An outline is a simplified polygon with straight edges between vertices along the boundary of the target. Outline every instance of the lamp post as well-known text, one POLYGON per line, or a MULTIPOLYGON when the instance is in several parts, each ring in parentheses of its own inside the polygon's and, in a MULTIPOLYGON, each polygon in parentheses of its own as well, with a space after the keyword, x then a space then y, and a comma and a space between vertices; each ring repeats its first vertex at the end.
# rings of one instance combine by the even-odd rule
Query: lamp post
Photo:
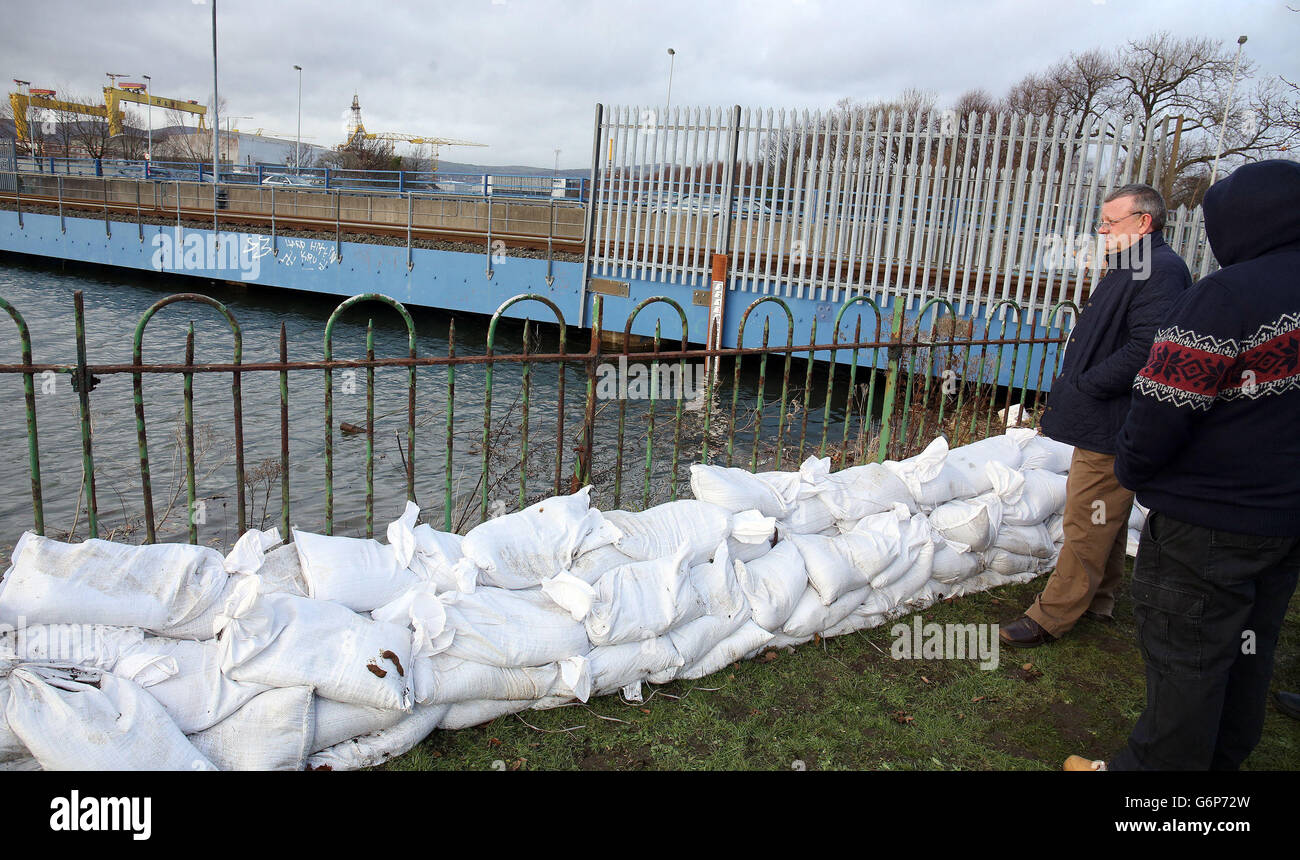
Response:
POLYGON ((298 72, 298 104, 297 133, 295 151, 295 176, 300 172, 301 156, 300 158, 301 135, 301 111, 302 89, 302 74, 303 68, 296 64, 292 67, 298 72))
POLYGON ((668 80, 668 84, 666 104, 666 108, 670 108, 671 104, 671 92, 673 68, 675 60, 675 50, 672 48, 668 48, 667 52, 670 58, 670 68, 668 80))
POLYGON ((217 39, 216 0, 212 0, 211 5, 212 50, 213 60, 213 194, 214 234, 217 229, 218 187, 219 183, 219 148, 220 128, 217 53, 217 39))
POLYGON ((1224 135, 1228 116, 1233 98, 1242 49, 1247 40, 1247 35, 1242 35, 1237 39, 1238 48, 1234 63, 1229 92, 1222 119, 1211 173, 1208 185, 1212 186, 1216 180, 1218 165, 1223 145, 1224 135))
POLYGON ((146 159, 151 166, 152 162, 152 130, 151 109, 152 105, 151 94, 151 77, 148 75, 142 75, 146 83, 145 87, 147 106, 147 123, 148 127, 147 132, 148 138, 146 159))

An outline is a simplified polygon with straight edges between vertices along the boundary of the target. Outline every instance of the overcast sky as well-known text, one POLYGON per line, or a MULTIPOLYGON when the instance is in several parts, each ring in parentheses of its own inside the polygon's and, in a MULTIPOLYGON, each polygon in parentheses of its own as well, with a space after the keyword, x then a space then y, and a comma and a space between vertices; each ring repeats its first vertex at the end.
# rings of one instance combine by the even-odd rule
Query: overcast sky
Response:
MULTIPOLYGON (((310 143, 332 146, 341 141, 353 92, 359 92, 366 129, 467 139, 490 144, 490 149, 444 148, 444 160, 551 167, 558 146, 562 169, 588 166, 594 104, 662 106, 667 94, 670 46, 676 51, 672 80, 672 104, 827 108, 846 95, 857 100, 892 97, 908 86, 936 91, 943 105, 974 86, 998 96, 1025 73, 1042 69, 1073 50, 1112 46, 1159 30, 1221 38, 1230 47, 1243 32, 1250 37, 1245 51, 1263 74, 1300 77, 1300 17, 1279 0, 911 0, 844 2, 836 0, 445 0, 441 2, 338 0, 217 0, 221 95, 238 128, 294 135, 297 103, 296 63, 303 66, 302 133, 310 143)), ((109 72, 152 76, 155 95, 209 101, 212 87, 211 7, 200 0, 134 0, 110 3, 51 0, 21 4, 10 0, 0 43, 4 77, 30 80, 33 86, 97 96, 109 72)))

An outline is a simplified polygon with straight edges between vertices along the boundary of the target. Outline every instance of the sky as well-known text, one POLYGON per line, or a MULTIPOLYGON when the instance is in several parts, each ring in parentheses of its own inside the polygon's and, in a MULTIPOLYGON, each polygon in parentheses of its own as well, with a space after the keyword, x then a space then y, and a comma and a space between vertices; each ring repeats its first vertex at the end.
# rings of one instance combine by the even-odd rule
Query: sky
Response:
POLYGON ((343 141, 352 94, 358 93, 367 130, 464 139, 490 144, 488 148, 443 148, 442 159, 496 165, 554 166, 571 169, 589 166, 595 104, 661 107, 667 100, 671 57, 671 104, 826 109, 845 96, 860 101, 894 97, 907 86, 934 91, 942 106, 975 86, 999 96, 1014 82, 1076 51, 1111 47, 1165 29, 1178 36, 1210 36, 1233 48, 1239 35, 1249 35, 1244 55, 1257 63, 1259 75, 1300 77, 1300 16, 1280 0, 913 0, 838 2, 830 0, 447 0, 436 2, 341 0, 126 0, 117 2, 4 0, 8 10, 0 42, 4 79, 17 78, 64 93, 98 96, 109 72, 151 76, 155 95, 209 102, 212 89, 211 4, 216 3, 220 95, 238 128, 295 136, 299 81, 293 65, 302 65, 302 131, 304 142, 332 146, 343 141))

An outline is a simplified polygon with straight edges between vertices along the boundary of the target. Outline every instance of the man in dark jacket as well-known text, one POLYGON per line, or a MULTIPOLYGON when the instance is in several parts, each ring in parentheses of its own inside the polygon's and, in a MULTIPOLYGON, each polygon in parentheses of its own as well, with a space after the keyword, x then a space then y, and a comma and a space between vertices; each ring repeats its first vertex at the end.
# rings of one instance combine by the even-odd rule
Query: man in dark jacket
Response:
POLYGON ((1123 574, 1127 540, 1127 525, 1134 494, 1120 484, 1113 471, 1118 434, 1128 411, 1134 378, 1145 362, 1157 329, 1165 323, 1167 310, 1192 282, 1186 265, 1162 238, 1166 207, 1159 192, 1147 185, 1133 184, 1116 189, 1103 203, 1098 231, 1103 235, 1106 271, 1089 296, 1068 341, 1060 373, 1054 381, 1041 424, 1046 436, 1075 446, 1069 475, 1063 525, 1064 543, 1055 569, 1044 589, 1024 615, 1001 628, 1000 639, 1007 645, 1032 648, 1066 634, 1084 614, 1108 622, 1113 611, 1115 590, 1123 574))
POLYGON ((1173 306, 1133 387, 1133 404, 1118 440, 1116 475, 1151 511, 1141 537, 1132 586, 1140 646, 1147 669, 1147 704, 1125 747, 1110 763, 1110 769, 1236 769, 1259 742, 1275 650, 1286 608, 1300 577, 1300 163, 1278 160, 1243 166, 1208 190, 1203 204, 1208 241, 1222 269, 1197 283, 1173 306))

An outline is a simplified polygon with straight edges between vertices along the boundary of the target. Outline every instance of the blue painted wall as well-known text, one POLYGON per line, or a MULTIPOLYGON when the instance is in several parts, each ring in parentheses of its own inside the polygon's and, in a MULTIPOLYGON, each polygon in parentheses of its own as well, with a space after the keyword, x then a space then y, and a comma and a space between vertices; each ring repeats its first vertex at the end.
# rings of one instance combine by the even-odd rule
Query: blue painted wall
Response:
MULTIPOLYGON (((542 294, 557 305, 570 325, 579 320, 580 263, 552 262, 553 283, 546 284, 546 260, 501 256, 489 264, 488 255, 415 248, 411 253, 412 267, 408 269, 406 247, 343 242, 341 259, 336 260, 333 239, 272 238, 266 234, 222 232, 223 248, 213 248, 213 231, 111 221, 83 218, 57 216, 24 213, 22 228, 14 211, 0 212, 0 250, 157 272, 161 268, 178 274, 326 294, 343 298, 365 292, 379 292, 410 305, 490 315, 506 300, 521 293, 542 294)), ((693 288, 630 280, 630 297, 604 296, 604 329, 621 331, 634 306, 648 296, 665 296, 677 302, 686 314, 692 342, 703 342, 709 308, 692 304, 693 288)), ((839 306, 810 299, 786 298, 793 321, 793 344, 808 343, 814 318, 818 342, 829 343, 839 306)), ((1044 345, 1003 348, 997 381, 1022 386, 1027 381, 1029 388, 1038 388, 1044 345)), ((787 316, 776 302, 763 302, 751 312, 745 326, 743 347, 762 344, 764 318, 770 320, 769 346, 786 344, 787 316)), ((661 302, 645 308, 635 320, 631 333, 652 337, 658 318, 666 349, 682 337, 677 312, 661 302)), ((723 332, 724 346, 735 346, 745 308, 762 296, 741 290, 728 293, 723 332)), ((859 304, 843 313, 839 340, 853 339, 855 319, 861 317, 863 340, 875 340, 877 316, 868 304, 859 304)), ((549 311, 533 302, 515 304, 505 316, 549 320, 549 311)), ((1011 321, 1005 330, 1008 338, 1047 335, 1043 327, 1011 321)), ((1048 389, 1057 352, 1049 346, 1041 386, 1048 389)), ((881 339, 887 339, 892 308, 888 303, 879 310, 881 339)), ((984 331, 985 308, 975 310, 976 332, 984 331)), ((916 325, 917 308, 905 310, 906 325, 916 325)), ((585 351, 586 339, 571 337, 572 348, 585 351)), ((835 360, 847 363, 853 359, 850 351, 839 351, 835 360)), ((874 358, 878 367, 888 363, 883 348, 874 358)), ((859 365, 871 364, 871 350, 858 356, 859 365)), ((1001 321, 994 323, 990 337, 1002 337, 1001 321)), ((933 309, 920 321, 924 330, 929 324, 933 309)), ((594 297, 588 296, 588 326, 594 297)), ((817 359, 829 360, 829 352, 820 352, 817 359)))

